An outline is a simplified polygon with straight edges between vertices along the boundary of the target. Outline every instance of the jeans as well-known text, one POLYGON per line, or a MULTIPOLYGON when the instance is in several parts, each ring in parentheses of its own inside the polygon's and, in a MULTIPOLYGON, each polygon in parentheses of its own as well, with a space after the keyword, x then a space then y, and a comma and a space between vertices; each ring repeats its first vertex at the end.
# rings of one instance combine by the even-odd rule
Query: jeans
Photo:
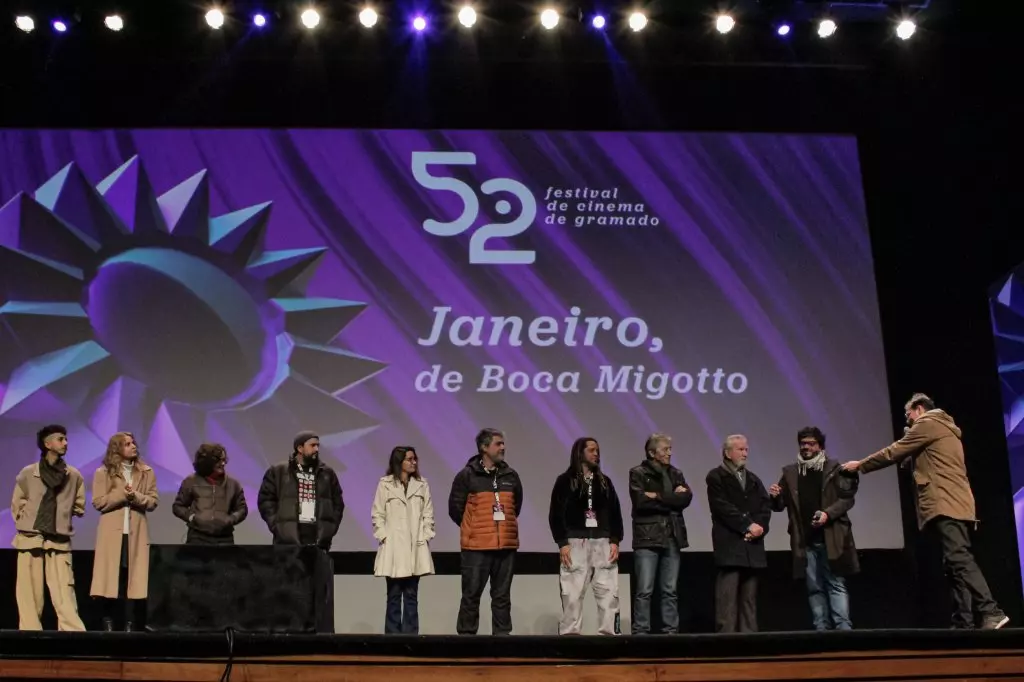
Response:
POLYGON ((461 550, 461 573, 462 595, 457 621, 457 632, 461 635, 476 635, 479 623, 479 603, 485 585, 490 581, 490 591, 493 635, 508 635, 512 632, 510 589, 514 574, 515 550, 461 550))
POLYGON ((418 634, 419 630, 418 617, 418 590, 419 576, 401 578, 386 578, 387 588, 387 600, 385 624, 385 634, 418 634))
POLYGON ((851 630, 852 626, 849 615, 849 596, 845 579, 834 574, 829 563, 827 549, 823 543, 809 545, 806 549, 806 583, 814 627, 816 631, 834 630, 851 630))
POLYGON ((677 589, 680 561, 680 551, 674 540, 670 540, 667 547, 659 548, 640 548, 634 550, 635 594, 632 617, 632 634, 649 634, 651 627, 651 599, 657 578, 661 597, 660 610, 663 634, 677 634, 679 627, 679 619, 677 589))

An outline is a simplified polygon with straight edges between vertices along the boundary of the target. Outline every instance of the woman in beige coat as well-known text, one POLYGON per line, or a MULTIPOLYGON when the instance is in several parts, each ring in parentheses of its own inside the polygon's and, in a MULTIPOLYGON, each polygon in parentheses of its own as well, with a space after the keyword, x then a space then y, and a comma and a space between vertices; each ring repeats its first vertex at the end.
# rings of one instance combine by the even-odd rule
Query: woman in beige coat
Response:
POLYGON ((418 585, 420 576, 433 574, 434 568, 428 544, 435 534, 433 505, 427 481, 419 475, 417 454, 412 447, 395 447, 390 456, 387 474, 380 479, 373 502, 372 519, 374 535, 379 543, 373 575, 387 578, 387 602, 385 624, 385 634, 418 634, 418 585))
POLYGON ((131 433, 121 432, 111 437, 102 465, 94 474, 92 487, 93 505, 102 515, 98 525, 90 595, 105 600, 103 624, 106 631, 113 631, 115 611, 119 600, 124 600, 125 632, 135 629, 136 611, 135 602, 146 598, 148 591, 149 543, 147 513, 154 510, 159 502, 154 470, 139 459, 137 446, 131 433))

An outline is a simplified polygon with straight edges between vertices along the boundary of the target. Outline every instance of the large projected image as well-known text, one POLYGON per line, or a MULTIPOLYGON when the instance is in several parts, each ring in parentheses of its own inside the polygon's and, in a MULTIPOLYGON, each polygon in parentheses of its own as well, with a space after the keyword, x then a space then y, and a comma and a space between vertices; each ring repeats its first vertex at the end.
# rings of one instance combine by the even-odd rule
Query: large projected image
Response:
MULTIPOLYGON (((655 430, 674 437, 673 459, 697 494, 686 516, 692 550, 711 550, 704 476, 721 461, 720 444, 729 433, 749 436, 750 468, 768 483, 797 456, 796 431, 810 424, 825 430, 829 455, 840 461, 864 457, 893 439, 881 335, 856 143, 849 137, 725 134, 291 130, 0 131, 0 485, 37 457, 34 435, 40 425, 55 421, 69 427, 69 460, 90 482, 113 432, 131 430, 156 473, 162 498, 149 523, 153 543, 181 543, 186 533, 170 504, 200 442, 221 442, 229 452, 228 472, 244 484, 251 515, 236 531, 237 543, 269 543, 270 535, 256 511, 256 492, 266 467, 288 457, 295 432, 308 429, 321 434, 323 458, 339 472, 347 510, 334 550, 373 550, 370 505, 392 446, 414 445, 434 497, 438 531, 434 551, 458 551, 458 530, 445 514, 451 479, 474 452, 474 434, 485 425, 506 432, 507 460, 520 473, 526 496, 519 528, 523 551, 556 551, 546 521, 553 479, 566 468, 573 439, 592 435, 628 514, 627 470, 642 461, 644 439, 655 430)), ((860 548, 903 546, 895 472, 864 480, 852 517, 860 548)), ((91 508, 77 526, 76 546, 91 547, 98 515, 91 508)), ((769 549, 788 549, 784 518, 778 514, 766 541, 769 549)), ((10 542, 14 523, 6 510, 0 517, 0 542, 10 542)))

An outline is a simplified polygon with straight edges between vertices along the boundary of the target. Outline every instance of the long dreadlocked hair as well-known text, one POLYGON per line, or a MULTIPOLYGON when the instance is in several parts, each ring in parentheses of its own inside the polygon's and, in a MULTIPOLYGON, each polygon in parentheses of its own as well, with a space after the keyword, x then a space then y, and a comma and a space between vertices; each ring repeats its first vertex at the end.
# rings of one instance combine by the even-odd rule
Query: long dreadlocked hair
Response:
MULTIPOLYGON (((585 436, 577 439, 572 445, 570 457, 570 463, 566 473, 571 474, 571 489, 574 491, 579 490, 584 484, 584 469, 583 465, 584 457, 584 452, 589 442, 594 442, 599 447, 598 441, 592 437, 585 436)), ((595 477, 600 487, 603 491, 607 492, 608 486, 607 479, 602 471, 598 470, 595 477)))

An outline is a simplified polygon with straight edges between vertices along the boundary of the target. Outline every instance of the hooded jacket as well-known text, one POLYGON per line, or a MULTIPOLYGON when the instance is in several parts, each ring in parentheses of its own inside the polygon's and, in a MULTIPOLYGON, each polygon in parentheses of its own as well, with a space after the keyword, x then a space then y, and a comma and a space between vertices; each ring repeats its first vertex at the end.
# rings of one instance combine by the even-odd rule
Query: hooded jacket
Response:
POLYGON ((865 459, 859 470, 866 474, 913 457, 913 475, 916 491, 916 504, 919 528, 923 528, 928 522, 938 517, 945 517, 968 522, 976 521, 975 501, 966 472, 961 431, 947 413, 940 409, 932 409, 919 417, 901 439, 865 459))
POLYGON ((454 478, 449 498, 449 516, 460 528, 460 545, 462 550, 490 550, 519 549, 518 520, 523 504, 523 489, 518 474, 504 462, 499 463, 493 472, 489 473, 484 470, 481 457, 475 454, 454 478), (493 517, 493 508, 495 504, 495 492, 503 508, 504 520, 496 521, 493 517))

